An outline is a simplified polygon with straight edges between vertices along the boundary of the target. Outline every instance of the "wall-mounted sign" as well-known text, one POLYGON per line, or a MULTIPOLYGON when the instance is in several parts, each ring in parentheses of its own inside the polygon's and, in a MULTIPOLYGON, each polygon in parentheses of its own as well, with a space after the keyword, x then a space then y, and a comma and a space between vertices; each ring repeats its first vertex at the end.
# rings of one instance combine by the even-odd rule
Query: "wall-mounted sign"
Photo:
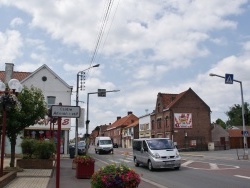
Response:
POLYGON ((192 128, 192 113, 174 113, 174 128, 192 128))

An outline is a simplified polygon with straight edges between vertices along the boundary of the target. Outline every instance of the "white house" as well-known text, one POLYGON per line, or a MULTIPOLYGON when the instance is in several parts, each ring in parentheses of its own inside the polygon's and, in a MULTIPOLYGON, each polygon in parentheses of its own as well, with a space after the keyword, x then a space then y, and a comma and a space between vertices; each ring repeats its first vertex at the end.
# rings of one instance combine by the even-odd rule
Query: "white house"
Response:
POLYGON ((150 114, 146 114, 146 115, 139 117, 139 138, 151 138, 151 123, 150 114))
MULTIPOLYGON (((47 104, 49 109, 53 105, 57 105, 60 103, 70 106, 71 104, 71 96, 73 87, 69 85, 64 81, 54 72, 45 64, 33 72, 32 73, 28 72, 14 72, 14 64, 10 63, 6 63, 5 72, 5 83, 7 82, 6 78, 10 79, 14 78, 19 80, 22 85, 29 87, 33 86, 41 89, 45 98, 47 104)), ((40 121, 36 124, 29 127, 25 128, 23 135, 19 136, 27 137, 32 137, 38 139, 44 139, 53 137, 56 143, 57 129, 57 123, 51 123, 45 118, 40 121)), ((61 135, 61 153, 66 154, 68 153, 69 133, 71 126, 71 118, 62 118, 61 135)), ((17 141, 16 150, 16 154, 21 153, 21 149, 19 145, 20 141, 20 137, 19 137, 17 141)), ((8 139, 6 139, 6 148, 5 150, 7 154, 10 153, 10 144, 8 139)))

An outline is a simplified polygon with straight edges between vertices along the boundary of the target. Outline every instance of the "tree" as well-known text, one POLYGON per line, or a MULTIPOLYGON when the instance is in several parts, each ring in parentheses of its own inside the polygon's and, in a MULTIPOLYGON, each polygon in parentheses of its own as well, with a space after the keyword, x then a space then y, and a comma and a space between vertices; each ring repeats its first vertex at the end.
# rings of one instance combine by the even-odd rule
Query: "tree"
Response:
POLYGON ((44 96, 41 90, 32 86, 30 89, 26 87, 25 86, 21 93, 18 94, 17 99, 21 104, 19 109, 17 106, 13 106, 7 113, 6 130, 6 136, 9 138, 11 146, 11 156, 10 167, 14 167, 15 165, 15 149, 17 136, 22 133, 22 132, 25 128, 35 124, 38 120, 44 117, 47 113, 47 106, 45 102, 44 96))
MULTIPOLYGON (((230 107, 230 110, 226 112, 226 114, 229 118, 229 120, 227 122, 228 125, 241 126, 242 126, 242 106, 238 104, 236 104, 232 107, 230 107)), ((250 117, 250 108, 248 103, 246 102, 244 103, 245 119, 245 124, 247 125, 249 123, 250 117)))
POLYGON ((215 123, 219 125, 223 128, 226 129, 226 123, 222 120, 220 119, 221 118, 217 119, 215 123))

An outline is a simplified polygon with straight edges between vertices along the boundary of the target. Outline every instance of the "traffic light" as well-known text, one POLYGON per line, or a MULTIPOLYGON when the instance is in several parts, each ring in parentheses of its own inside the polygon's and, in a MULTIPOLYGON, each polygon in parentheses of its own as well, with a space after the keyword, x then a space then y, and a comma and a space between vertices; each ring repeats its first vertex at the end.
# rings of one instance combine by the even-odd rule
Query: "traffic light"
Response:
POLYGON ((98 97, 106 97, 106 89, 98 89, 98 97))
POLYGON ((249 118, 248 114, 244 114, 245 125, 248 125, 249 121, 248 116, 249 118))

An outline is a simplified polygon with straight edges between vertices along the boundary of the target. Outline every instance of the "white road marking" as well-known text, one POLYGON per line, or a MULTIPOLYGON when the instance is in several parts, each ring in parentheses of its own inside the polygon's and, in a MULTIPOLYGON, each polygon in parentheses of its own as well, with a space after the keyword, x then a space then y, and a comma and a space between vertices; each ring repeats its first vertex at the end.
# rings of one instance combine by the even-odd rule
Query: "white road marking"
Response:
POLYGON ((218 165, 214 163, 209 163, 210 167, 210 169, 216 170, 214 169, 219 169, 218 165))
POLYGON ((181 164, 181 166, 184 166, 185 167, 192 163, 194 161, 188 160, 190 161, 186 161, 186 162, 181 164))
POLYGON ((149 180, 141 177, 141 180, 151 184, 159 188, 168 188, 168 187, 161 185, 155 182, 149 180))
POLYGON ((209 164, 210 168, 206 168, 200 167, 202 168, 196 167, 192 167, 192 163, 195 162, 190 160, 188 161, 187 161, 181 164, 181 166, 194 169, 210 170, 223 170, 236 169, 240 167, 238 166, 229 165, 221 164, 210 163, 206 162, 196 161, 196 163, 200 163, 209 164), (221 167, 220 167, 217 165, 221 165, 221 167))
POLYGON ((250 177, 247 176, 235 175, 234 176, 247 179, 250 179, 250 177))

